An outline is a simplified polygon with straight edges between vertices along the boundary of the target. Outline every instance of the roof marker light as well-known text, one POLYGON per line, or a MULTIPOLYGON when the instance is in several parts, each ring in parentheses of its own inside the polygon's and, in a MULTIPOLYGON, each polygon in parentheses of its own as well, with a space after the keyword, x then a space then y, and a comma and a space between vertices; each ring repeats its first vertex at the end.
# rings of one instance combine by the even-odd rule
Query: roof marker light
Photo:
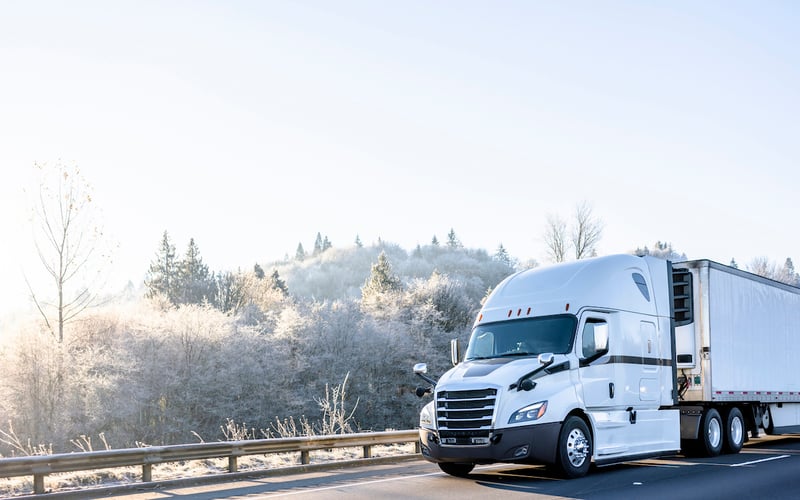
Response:
POLYGON ((508 317, 511 317, 513 310, 509 310, 508 315, 508 317))
POLYGON ((518 318, 521 314, 521 308, 519 308, 517 314, 518 318))
POLYGON ((569 311, 570 304, 568 303, 566 303, 566 306, 565 311, 569 311))
POLYGON ((532 308, 528 307, 526 315, 530 315, 531 311, 531 309, 532 308))

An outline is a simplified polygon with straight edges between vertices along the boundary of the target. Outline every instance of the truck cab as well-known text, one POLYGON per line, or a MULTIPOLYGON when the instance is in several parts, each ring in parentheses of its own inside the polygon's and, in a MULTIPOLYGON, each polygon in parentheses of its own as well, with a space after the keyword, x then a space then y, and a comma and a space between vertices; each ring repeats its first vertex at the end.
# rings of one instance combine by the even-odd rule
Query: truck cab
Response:
POLYGON ((675 385, 675 349, 671 289, 671 263, 656 258, 615 255, 526 270, 508 277, 495 288, 476 317, 466 352, 453 357, 456 365, 437 380, 427 377, 425 364, 418 364, 414 370, 431 383, 432 400, 421 410, 419 426, 422 456, 454 475, 468 474, 476 464, 499 462, 554 464, 568 477, 584 476, 592 462, 600 465, 677 452, 680 448, 680 413, 675 385))

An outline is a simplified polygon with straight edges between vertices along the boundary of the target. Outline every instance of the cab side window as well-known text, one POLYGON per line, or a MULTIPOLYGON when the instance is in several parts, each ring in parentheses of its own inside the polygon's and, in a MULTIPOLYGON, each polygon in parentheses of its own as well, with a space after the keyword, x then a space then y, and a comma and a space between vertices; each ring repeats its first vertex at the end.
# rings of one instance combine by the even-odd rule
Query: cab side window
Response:
POLYGON ((608 325, 605 321, 596 319, 588 319, 584 326, 582 334, 582 350, 581 354, 584 359, 596 358, 608 351, 608 325))

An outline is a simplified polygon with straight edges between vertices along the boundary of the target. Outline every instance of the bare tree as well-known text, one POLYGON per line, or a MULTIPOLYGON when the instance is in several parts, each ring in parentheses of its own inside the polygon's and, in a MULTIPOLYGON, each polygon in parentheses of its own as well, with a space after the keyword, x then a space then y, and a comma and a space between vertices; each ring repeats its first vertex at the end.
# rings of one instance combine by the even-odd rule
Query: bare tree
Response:
POLYGON ((747 271, 767 278, 794 286, 800 285, 800 277, 796 272, 791 258, 787 258, 783 266, 780 266, 766 257, 762 256, 754 258, 747 266, 747 271))
POLYGON ((601 238, 603 224, 594 214, 590 205, 585 201, 578 204, 575 209, 575 219, 571 234, 572 239, 571 243, 574 250, 576 259, 581 259, 591 257, 596 255, 596 247, 601 238))
POLYGON ((555 214, 548 214, 546 221, 546 225, 544 239, 548 255, 553 262, 563 262, 566 260, 567 248, 567 225, 563 218, 555 214))
POLYGON ((39 177, 38 191, 33 209, 33 221, 34 243, 41 263, 53 286, 54 298, 50 298, 50 293, 39 294, 25 275, 31 297, 50 332, 60 342, 64 341, 64 325, 90 307, 98 303, 98 290, 101 273, 99 267, 94 267, 98 260, 106 257, 100 244, 103 236, 102 230, 96 225, 93 211, 90 185, 83 179, 78 167, 67 167, 59 162, 52 167, 45 164, 35 164, 39 177))

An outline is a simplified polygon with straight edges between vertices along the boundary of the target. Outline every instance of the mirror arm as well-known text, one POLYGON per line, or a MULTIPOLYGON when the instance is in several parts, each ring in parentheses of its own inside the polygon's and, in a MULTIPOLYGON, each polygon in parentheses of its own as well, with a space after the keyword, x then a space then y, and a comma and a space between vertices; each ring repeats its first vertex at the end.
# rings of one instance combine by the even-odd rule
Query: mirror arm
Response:
POLYGON ((416 375, 417 375, 426 382, 432 385, 433 386, 435 386, 437 381, 434 379, 422 373, 416 373, 416 375))

